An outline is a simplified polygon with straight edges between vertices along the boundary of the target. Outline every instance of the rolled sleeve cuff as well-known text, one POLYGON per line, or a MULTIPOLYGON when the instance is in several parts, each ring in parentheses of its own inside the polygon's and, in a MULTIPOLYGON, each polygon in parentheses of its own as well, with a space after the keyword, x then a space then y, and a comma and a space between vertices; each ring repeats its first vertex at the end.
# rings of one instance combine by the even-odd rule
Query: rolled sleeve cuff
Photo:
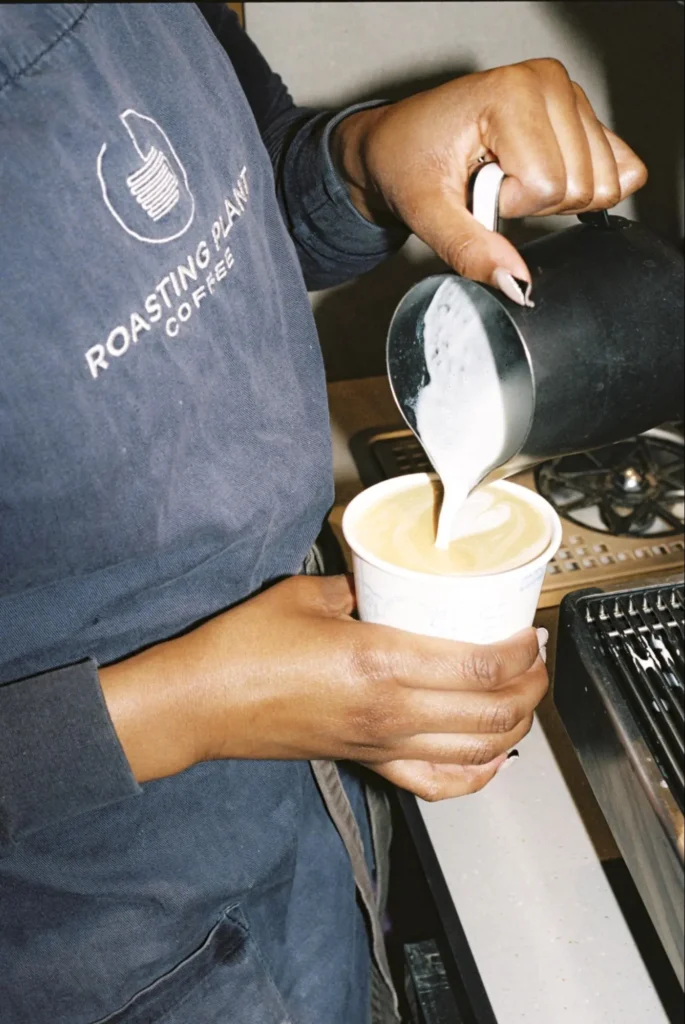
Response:
POLYGON ((113 726, 102 692, 96 663, 90 659, 74 665, 0 687, 0 839, 7 843, 46 826, 139 794, 141 789, 134 777, 113 726))
POLYGON ((333 115, 329 112, 315 115, 300 128, 291 145, 286 168, 286 201, 289 207, 291 230, 299 247, 306 254, 303 263, 309 286, 326 287, 366 272, 401 248, 409 236, 409 230, 399 222, 388 227, 370 223, 354 206, 346 186, 333 163, 330 147, 331 135, 341 121, 359 111, 383 105, 384 101, 375 101, 349 107, 333 115))

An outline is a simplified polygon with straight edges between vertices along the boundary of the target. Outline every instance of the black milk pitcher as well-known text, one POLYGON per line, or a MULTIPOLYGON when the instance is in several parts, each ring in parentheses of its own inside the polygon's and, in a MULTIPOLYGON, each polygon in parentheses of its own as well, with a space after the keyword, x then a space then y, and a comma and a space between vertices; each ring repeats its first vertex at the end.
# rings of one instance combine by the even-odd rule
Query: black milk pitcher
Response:
MULTIPOLYGON (((429 379, 424 356, 423 321, 437 289, 450 276, 480 316, 500 379, 505 410, 506 441, 498 459, 483 475, 483 479, 512 475, 540 461, 560 455, 596 448, 633 436, 667 422, 684 419, 683 257, 679 251, 636 222, 604 213, 582 214, 574 226, 523 246, 521 251, 532 273, 534 308, 519 306, 492 287, 452 275, 433 275, 413 287, 398 305, 389 330, 387 353, 388 374, 395 398, 407 423, 419 437, 413 409, 419 392, 429 379)), ((478 196, 478 177, 474 187, 474 216, 493 229, 497 222, 497 201, 502 174, 497 165, 488 165, 490 197, 478 196)))

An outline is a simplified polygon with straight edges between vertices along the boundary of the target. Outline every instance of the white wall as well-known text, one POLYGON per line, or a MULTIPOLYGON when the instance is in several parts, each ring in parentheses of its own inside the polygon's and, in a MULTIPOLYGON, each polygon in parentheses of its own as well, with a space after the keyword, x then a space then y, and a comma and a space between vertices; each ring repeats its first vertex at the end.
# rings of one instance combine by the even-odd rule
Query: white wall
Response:
MULTIPOLYGON (((651 170, 650 183, 637 203, 622 204, 621 213, 638 216, 672 238, 682 238, 683 11, 671 0, 570 0, 566 2, 491 0, 484 2, 365 2, 245 3, 246 28, 274 68, 281 74, 299 104, 336 108, 368 97, 396 98, 462 73, 539 56, 557 56, 584 87, 601 119, 620 133, 640 152, 651 170)), ((436 267, 427 248, 414 239, 399 256, 360 281, 313 299, 331 379, 381 372, 384 334, 393 307, 412 282, 436 267)), ((545 226, 538 223, 511 228, 515 241, 545 226)))
POLYGON ((353 102, 360 93, 382 96, 388 82, 432 75, 441 70, 490 67, 544 55, 561 58, 573 76, 583 81, 606 117, 608 110, 603 70, 593 51, 546 9, 553 5, 543 2, 512 2, 497 0, 493 2, 354 2, 246 3, 247 28, 272 63, 282 74, 299 103, 322 105, 353 102))

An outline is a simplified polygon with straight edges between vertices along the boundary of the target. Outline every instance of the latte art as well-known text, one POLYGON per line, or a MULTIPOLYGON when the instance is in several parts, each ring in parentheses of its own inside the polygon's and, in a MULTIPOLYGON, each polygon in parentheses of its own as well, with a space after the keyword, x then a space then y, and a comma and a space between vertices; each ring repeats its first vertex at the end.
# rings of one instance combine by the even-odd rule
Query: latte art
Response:
POLYGON ((530 562, 544 551, 551 539, 551 529, 542 513, 522 498, 494 484, 479 488, 466 500, 453 520, 451 543, 445 548, 438 548, 435 543, 442 493, 439 482, 427 482, 389 495, 367 510, 357 525, 357 539, 373 555, 396 566, 419 572, 441 575, 482 575, 509 570, 530 562))

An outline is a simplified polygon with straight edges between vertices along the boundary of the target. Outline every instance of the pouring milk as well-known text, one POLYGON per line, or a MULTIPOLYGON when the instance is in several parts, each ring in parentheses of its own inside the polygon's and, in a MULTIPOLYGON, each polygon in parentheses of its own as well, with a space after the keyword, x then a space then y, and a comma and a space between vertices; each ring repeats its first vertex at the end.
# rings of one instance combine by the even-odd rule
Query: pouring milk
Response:
POLYGON ((469 495, 502 453, 506 436, 504 403, 498 372, 485 329, 475 305, 454 279, 448 278, 438 289, 426 313, 423 332, 426 365, 431 379, 418 395, 415 412, 418 435, 443 485, 444 493, 437 530, 436 547, 444 549, 458 537, 487 530, 499 525, 499 520, 508 514, 506 504, 494 504, 491 494, 477 492, 467 501, 469 495))

